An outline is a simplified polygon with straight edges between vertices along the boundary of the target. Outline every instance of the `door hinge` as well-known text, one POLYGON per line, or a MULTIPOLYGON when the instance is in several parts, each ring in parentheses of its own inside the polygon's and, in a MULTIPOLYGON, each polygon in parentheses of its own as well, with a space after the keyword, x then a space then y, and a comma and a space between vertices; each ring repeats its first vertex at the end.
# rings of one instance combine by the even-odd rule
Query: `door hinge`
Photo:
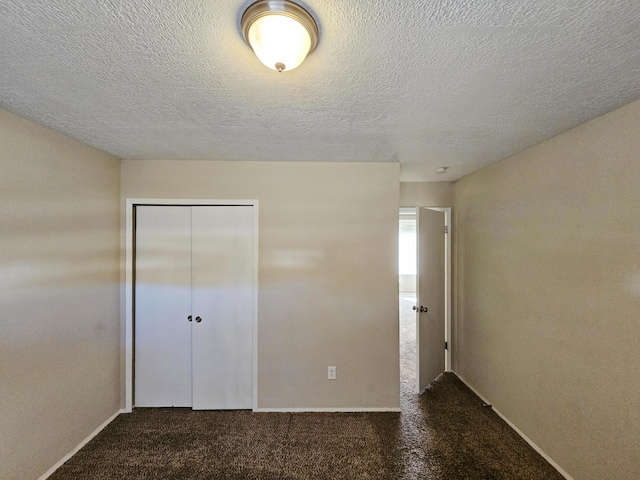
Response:
POLYGON ((449 342, 445 341, 445 350, 448 350, 448 343, 449 342))
POLYGON ((445 226, 444 229, 444 233, 447 234, 448 234, 448 226, 445 226))

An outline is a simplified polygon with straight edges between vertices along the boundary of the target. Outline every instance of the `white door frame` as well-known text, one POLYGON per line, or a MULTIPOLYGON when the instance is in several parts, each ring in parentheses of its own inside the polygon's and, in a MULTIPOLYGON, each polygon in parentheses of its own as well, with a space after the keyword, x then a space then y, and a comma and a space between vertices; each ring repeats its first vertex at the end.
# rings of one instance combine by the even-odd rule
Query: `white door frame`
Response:
POLYGON ((125 281, 124 310, 125 340, 124 338, 125 398, 124 411, 128 413, 133 410, 133 370, 134 366, 133 325, 134 314, 133 305, 133 275, 134 267, 133 263, 134 215, 134 206, 141 205, 211 205, 244 206, 248 205, 254 207, 254 258, 252 322, 253 326, 253 410, 257 410, 257 376, 258 362, 257 357, 258 305, 258 228, 259 201, 254 199, 227 200, 207 199, 164 199, 142 198, 127 198, 125 208, 125 281))
POLYGON ((433 210, 440 211, 445 213, 445 226, 447 230, 445 237, 445 340, 448 344, 448 348, 445 352, 445 371, 449 372, 453 371, 452 364, 452 351, 453 347, 452 342, 452 300, 451 296, 452 278, 452 265, 451 261, 452 255, 452 207, 446 207, 413 206, 415 207, 399 207, 402 209, 411 208, 415 210, 417 215, 417 208, 425 208, 433 210))

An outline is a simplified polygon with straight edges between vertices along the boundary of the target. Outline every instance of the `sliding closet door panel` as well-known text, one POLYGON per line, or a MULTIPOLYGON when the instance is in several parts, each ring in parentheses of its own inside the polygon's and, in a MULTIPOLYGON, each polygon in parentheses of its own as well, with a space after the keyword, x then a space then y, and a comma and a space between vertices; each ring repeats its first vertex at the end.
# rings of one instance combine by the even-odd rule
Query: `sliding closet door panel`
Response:
POLYGON ((193 409, 248 409, 252 407, 253 367, 252 349, 253 345, 252 309, 253 305, 253 206, 226 206, 202 207, 194 206, 192 210, 192 305, 194 318, 200 317, 201 321, 193 324, 192 347, 193 409))
POLYGON ((136 211, 135 281, 135 405, 149 407, 172 406, 188 407, 192 405, 191 374, 191 324, 187 319, 191 312, 191 212, 189 208, 170 206, 137 206, 136 211))

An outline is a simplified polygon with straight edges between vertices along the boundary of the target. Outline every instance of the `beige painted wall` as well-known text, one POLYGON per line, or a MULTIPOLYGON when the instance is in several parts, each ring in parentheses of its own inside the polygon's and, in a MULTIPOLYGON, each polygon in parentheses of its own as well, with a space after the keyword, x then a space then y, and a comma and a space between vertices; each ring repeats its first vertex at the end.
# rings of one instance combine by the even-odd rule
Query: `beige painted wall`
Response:
POLYGON ((398 310, 397 250, 399 169, 397 164, 255 162, 123 161, 121 198, 159 198, 259 199, 259 215, 258 408, 397 408, 399 404, 398 310), (326 380, 328 365, 337 365, 337 381, 326 380))
POLYGON ((435 207, 451 207, 453 202, 454 183, 449 182, 402 182, 400 185, 400 207, 426 206, 435 207))
POLYGON ((0 479, 34 479, 46 471, 119 409, 119 358, 120 352, 118 276, 119 222, 119 163, 117 159, 4 111, 0 111, 0 333, 0 479))
POLYGON ((458 373, 575 479, 638 479, 640 473, 640 337, 640 100, 460 180, 455 187, 455 225, 458 267, 457 318, 458 373))

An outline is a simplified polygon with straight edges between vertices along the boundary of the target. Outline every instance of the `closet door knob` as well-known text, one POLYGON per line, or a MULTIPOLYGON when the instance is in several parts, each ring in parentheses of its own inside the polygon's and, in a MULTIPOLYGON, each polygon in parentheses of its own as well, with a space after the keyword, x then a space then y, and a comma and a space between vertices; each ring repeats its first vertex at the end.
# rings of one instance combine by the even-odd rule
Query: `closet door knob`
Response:
POLYGON ((189 322, 192 322, 192 317, 190 314, 187 318, 189 322))
POLYGON ((198 315, 195 319, 196 322, 199 323, 202 321, 201 317, 199 316, 198 315))

